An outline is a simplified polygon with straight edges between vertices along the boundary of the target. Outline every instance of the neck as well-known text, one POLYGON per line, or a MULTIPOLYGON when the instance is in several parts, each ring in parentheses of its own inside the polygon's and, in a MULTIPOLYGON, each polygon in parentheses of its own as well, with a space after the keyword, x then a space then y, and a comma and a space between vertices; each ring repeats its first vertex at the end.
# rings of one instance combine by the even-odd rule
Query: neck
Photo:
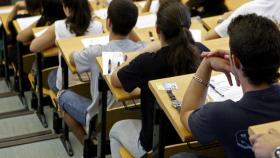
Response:
POLYGON ((252 91, 257 91, 266 89, 272 86, 272 84, 262 83, 257 85, 250 83, 248 79, 244 77, 240 77, 239 80, 240 78, 240 82, 244 93, 252 91))
POLYGON ((109 40, 111 41, 116 40, 121 40, 128 39, 128 36, 124 36, 115 34, 111 32, 109 36, 109 40))

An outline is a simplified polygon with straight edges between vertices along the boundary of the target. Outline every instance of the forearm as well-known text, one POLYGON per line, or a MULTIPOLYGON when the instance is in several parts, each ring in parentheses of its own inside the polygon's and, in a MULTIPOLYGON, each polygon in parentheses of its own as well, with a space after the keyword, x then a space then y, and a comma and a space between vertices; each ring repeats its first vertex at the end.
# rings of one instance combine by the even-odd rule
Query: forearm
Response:
POLYGON ((7 25, 8 27, 8 23, 12 21, 13 19, 17 14, 18 10, 16 6, 12 9, 12 10, 8 17, 6 23, 7 21, 7 25))
POLYGON ((149 12, 152 2, 152 0, 147 0, 144 7, 143 6, 142 13, 149 12))
POLYGON ((142 40, 140 38, 134 30, 133 30, 129 33, 128 37, 129 39, 135 42, 138 42, 142 40))

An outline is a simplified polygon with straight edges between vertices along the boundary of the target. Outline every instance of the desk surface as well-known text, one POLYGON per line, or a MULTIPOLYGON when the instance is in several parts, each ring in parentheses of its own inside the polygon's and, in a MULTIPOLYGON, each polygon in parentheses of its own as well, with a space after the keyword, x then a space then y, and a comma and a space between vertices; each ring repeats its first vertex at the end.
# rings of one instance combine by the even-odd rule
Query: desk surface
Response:
POLYGON ((217 15, 219 16, 215 16, 204 18, 202 20, 203 25, 209 30, 214 29, 216 26, 218 21, 221 17, 223 15, 217 15))
POLYGON ((269 130, 273 128, 279 131, 280 133, 280 121, 274 121, 276 122, 271 122, 263 124, 251 126, 249 127, 248 132, 250 136, 252 135, 259 134, 263 134, 268 133, 269 130))
MULTIPOLYGON (((9 13, 2 13, 4 14, 0 14, 1 22, 2 20, 2 25, 3 25, 5 30, 8 35, 10 32, 7 25, 7 21, 9 13)), ((11 5, 9 6, 4 6, 0 7, 0 10, 4 10, 13 8, 13 6, 11 5)))
POLYGON ((220 49, 225 50, 229 50, 229 38, 218 38, 220 39, 209 40, 201 42, 211 50, 215 50, 220 49))
POLYGON ((249 2, 250 1, 252 0, 225 0, 225 4, 226 4, 229 10, 235 10, 236 9, 245 3, 249 2))
POLYGON ((202 38, 201 36, 202 42, 204 38, 207 32, 207 31, 204 27, 202 23, 198 20, 192 20, 192 21, 190 29, 196 29, 201 30, 201 34, 202 38))
POLYGON ((178 110, 172 107, 171 102, 166 91, 161 91, 157 89, 157 84, 162 84, 166 82, 176 82, 178 87, 178 89, 173 91, 174 94, 179 101, 183 100, 183 97, 186 90, 192 79, 193 75, 194 74, 190 74, 188 75, 178 76, 174 77, 155 80, 149 82, 149 87, 156 99, 161 108, 165 113, 168 118, 171 122, 173 126, 176 130, 183 142, 193 140, 191 133, 184 127, 180 120, 180 115, 178 110))

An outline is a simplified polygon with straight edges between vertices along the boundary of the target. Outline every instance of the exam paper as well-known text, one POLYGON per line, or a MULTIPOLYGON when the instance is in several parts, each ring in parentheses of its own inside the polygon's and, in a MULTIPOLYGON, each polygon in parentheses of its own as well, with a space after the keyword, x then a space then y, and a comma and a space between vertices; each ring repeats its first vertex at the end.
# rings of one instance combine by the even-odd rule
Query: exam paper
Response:
POLYGON ((38 19, 42 16, 31 16, 33 17, 29 17, 21 18, 17 19, 17 21, 21 30, 23 30, 28 27, 32 24, 38 20, 40 20, 38 19))
POLYGON ((148 14, 150 15, 139 16, 137 21, 136 26, 137 28, 141 28, 154 27, 156 23, 156 20, 157 18, 155 14, 148 14))
MULTIPOLYGON (((211 99, 212 101, 219 102, 224 101, 230 99, 234 101, 237 101, 241 99, 243 95, 242 88, 237 86, 235 82, 233 84, 235 85, 231 86, 230 86, 226 77, 224 74, 220 74, 222 75, 219 75, 211 77, 210 82, 215 88, 217 91, 224 95, 223 97, 220 95, 209 86, 208 91, 208 95, 211 99)), ((233 80, 234 80, 234 76, 231 74, 233 80)))
POLYGON ((201 30, 197 29, 190 29, 190 31, 194 40, 194 41, 199 42, 201 42, 201 30))
POLYGON ((103 71, 103 75, 111 75, 114 70, 120 65, 124 62, 124 54, 121 52, 102 52, 102 59, 103 71))
POLYGON ((106 19, 107 17, 107 9, 100 9, 98 10, 97 10, 94 12, 96 16, 97 16, 102 19, 106 19))
POLYGON ((86 48, 92 45, 105 45, 109 43, 109 36, 102 36, 102 37, 86 38, 81 40, 81 41, 85 48, 86 48))
POLYGON ((40 36, 45 32, 47 31, 47 28, 44 29, 40 31, 35 33, 35 37, 39 37, 40 36))
POLYGON ((0 10, 0 14, 9 14, 12 10, 14 8, 10 7, 12 8, 2 9, 0 10))

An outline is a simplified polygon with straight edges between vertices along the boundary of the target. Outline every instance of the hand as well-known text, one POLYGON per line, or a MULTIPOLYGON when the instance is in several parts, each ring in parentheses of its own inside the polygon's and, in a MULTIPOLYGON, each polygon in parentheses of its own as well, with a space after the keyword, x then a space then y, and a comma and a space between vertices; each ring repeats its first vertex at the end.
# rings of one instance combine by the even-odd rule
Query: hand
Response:
POLYGON ((19 10, 25 9, 26 8, 26 4, 25 1, 19 1, 15 3, 15 7, 19 10))
POLYGON ((255 135, 250 137, 250 141, 253 147, 252 150, 254 151, 255 155, 256 158, 265 158, 272 157, 273 151, 277 146, 280 146, 280 134, 277 130, 273 129, 271 129, 268 134, 261 134, 255 135))
POLYGON ((70 64, 75 67, 75 64, 74 57, 73 57, 75 52, 72 52, 69 57, 70 64))
POLYGON ((229 59, 230 52, 226 50, 214 50, 216 51, 206 52, 202 52, 201 55, 203 57, 207 57, 205 58, 212 57, 220 57, 225 59, 229 59))

